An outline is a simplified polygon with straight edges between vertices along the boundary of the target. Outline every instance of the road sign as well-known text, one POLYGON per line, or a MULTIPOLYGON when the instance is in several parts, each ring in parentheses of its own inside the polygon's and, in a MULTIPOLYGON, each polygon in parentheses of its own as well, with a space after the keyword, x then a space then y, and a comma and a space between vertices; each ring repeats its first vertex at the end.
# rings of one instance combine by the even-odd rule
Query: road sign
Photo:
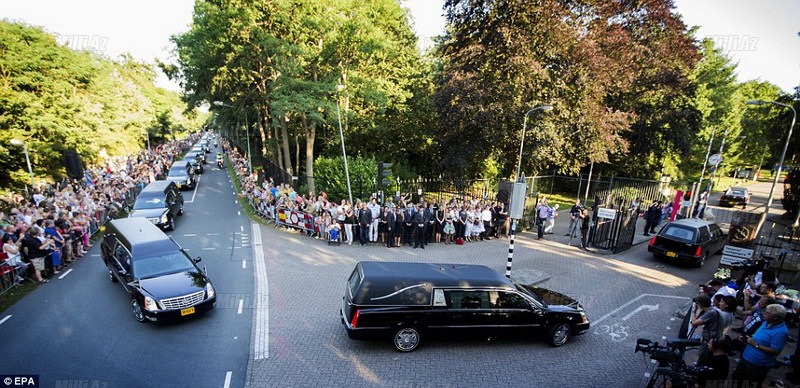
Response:
POLYGON ((611 219, 615 219, 616 217, 617 210, 613 209, 602 208, 598 208, 598 218, 611 219))
POLYGON ((727 265, 731 266, 743 264, 752 258, 754 251, 753 249, 742 248, 730 245, 726 245, 723 250, 723 254, 720 261, 720 265, 727 265))
POLYGON ((718 154, 714 154, 709 157, 709 163, 714 166, 718 166, 722 161, 722 155, 718 154))

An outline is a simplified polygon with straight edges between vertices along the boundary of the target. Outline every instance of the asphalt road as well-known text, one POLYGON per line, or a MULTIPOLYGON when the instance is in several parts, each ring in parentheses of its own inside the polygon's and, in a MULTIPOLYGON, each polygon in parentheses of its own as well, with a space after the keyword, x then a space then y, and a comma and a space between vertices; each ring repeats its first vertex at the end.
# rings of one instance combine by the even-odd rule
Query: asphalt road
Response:
POLYGON ((252 251, 249 242, 250 222, 239 210, 227 173, 209 162, 196 190, 185 192, 185 214, 176 221, 176 231, 167 233, 194 257, 201 256, 200 267, 205 266, 217 292, 217 308, 207 314, 171 324, 140 323, 134 320, 129 305, 129 297, 119 285, 111 283, 99 254, 99 243, 93 247, 89 254, 49 283, 39 287, 0 316, 4 321, 0 326, 3 335, 0 374, 39 374, 42 387, 223 387, 227 381, 230 386, 243 386, 250 347, 252 312, 249 297, 253 291, 252 251))

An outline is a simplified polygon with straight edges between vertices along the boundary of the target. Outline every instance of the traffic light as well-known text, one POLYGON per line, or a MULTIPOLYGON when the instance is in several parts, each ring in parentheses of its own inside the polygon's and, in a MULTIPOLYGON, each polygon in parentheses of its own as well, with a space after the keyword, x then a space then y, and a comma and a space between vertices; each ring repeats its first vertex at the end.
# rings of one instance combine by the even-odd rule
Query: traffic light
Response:
POLYGON ((378 177, 377 182, 379 187, 383 187, 389 185, 393 183, 389 178, 392 174, 391 168, 393 163, 378 162, 378 177))

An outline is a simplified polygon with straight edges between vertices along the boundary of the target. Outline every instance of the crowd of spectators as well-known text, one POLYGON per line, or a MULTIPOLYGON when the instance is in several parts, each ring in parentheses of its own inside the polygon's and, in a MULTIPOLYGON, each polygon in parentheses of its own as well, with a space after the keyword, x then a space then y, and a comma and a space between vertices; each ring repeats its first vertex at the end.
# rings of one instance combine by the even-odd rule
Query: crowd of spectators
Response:
MULTIPOLYGON (((0 261, 8 273, 12 267, 19 275, 27 275, 41 283, 48 283, 49 279, 85 255, 91 245, 90 238, 106 221, 117 217, 121 211, 128 210, 138 192, 149 183, 155 180, 164 179, 173 161, 189 147, 199 135, 192 135, 187 138, 160 145, 151 150, 143 150, 127 157, 106 158, 103 164, 89 167, 81 179, 69 179, 35 188, 31 197, 15 194, 10 195, 0 205, 0 235, 2 242, 0 249, 0 261)), ((5 288, 9 284, 0 284, 5 288)))
MULTIPOLYGON (((348 199, 332 200, 325 192, 315 193, 311 192, 300 194, 288 183, 276 184, 271 176, 259 178, 255 172, 248 171, 246 158, 234 150, 229 150, 227 154, 242 186, 241 196, 248 198, 256 210, 268 208, 273 209, 279 208, 310 214, 313 218, 313 228, 305 231, 310 235, 329 240, 334 236, 341 236, 341 242, 351 244, 356 240, 362 245, 379 242, 391 248, 406 245, 423 248, 429 243, 460 244, 467 242, 488 240, 492 238, 507 237, 509 229, 508 211, 504 203, 483 200, 467 197, 463 199, 452 198, 448 201, 428 201, 423 198, 418 202, 411 202, 411 194, 388 199, 380 204, 374 196, 367 201, 356 200, 354 205, 348 199)), ((274 214, 260 214, 269 219, 277 218, 274 214)), ((223 149, 231 149, 223 139, 223 149)))

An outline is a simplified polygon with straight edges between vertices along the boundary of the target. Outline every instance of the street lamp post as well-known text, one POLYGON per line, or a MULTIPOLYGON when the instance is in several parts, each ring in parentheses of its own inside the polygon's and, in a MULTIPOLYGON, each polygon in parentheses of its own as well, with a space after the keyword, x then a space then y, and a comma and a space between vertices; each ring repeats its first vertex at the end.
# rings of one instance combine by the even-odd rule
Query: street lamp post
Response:
MULTIPOLYGON (((512 206, 511 214, 512 216, 512 224, 509 236, 509 252, 507 262, 506 277, 510 279, 513 256, 515 237, 515 231, 517 227, 517 224, 522 212, 517 210, 517 206, 512 206)), ((541 110, 548 111, 553 109, 553 107, 549 105, 541 105, 527 111, 524 116, 522 133, 518 163, 515 181, 515 185, 520 183, 524 185, 524 181, 521 181, 521 163, 523 152, 524 142, 528 115, 537 110, 541 110)), ((522 190, 522 206, 524 209, 525 194, 525 190, 522 190)), ((516 195, 512 197, 512 198, 516 204, 520 199, 516 195)), ((513 192, 517 193, 516 188, 513 192)))
MULTIPOLYGON (((747 101, 747 105, 757 105, 772 104, 791 109, 793 116, 787 135, 779 162, 778 168, 775 175, 765 207, 765 214, 764 221, 768 215, 772 202, 775 188, 779 179, 783 167, 783 163, 785 156, 796 120, 796 111, 792 106, 774 101, 755 100, 747 101)), ((798 220, 796 219, 793 227, 797 227, 798 220)), ((763 219, 759 226, 759 232, 763 223, 763 219)))
POLYGON ((228 107, 236 109, 241 109, 245 116, 246 132, 247 151, 248 157, 248 171, 252 173, 252 156, 250 146, 249 126, 249 122, 247 116, 246 110, 224 103, 220 101, 213 101, 212 104, 217 106, 221 106, 228 107))
MULTIPOLYGON (((337 98, 336 104, 337 110, 338 124, 343 155, 347 186, 348 190, 348 194, 351 206, 353 205, 353 200, 349 172, 344 139, 343 134, 339 102, 338 95, 337 98)), ((341 91, 345 89, 345 85, 340 84, 336 86, 337 91, 341 91)))
POLYGON ((32 188, 35 187, 35 183, 34 176, 31 165, 28 151, 27 146, 25 142, 17 139, 13 139, 9 142, 15 146, 22 146, 24 150, 27 166, 31 181, 32 188))

